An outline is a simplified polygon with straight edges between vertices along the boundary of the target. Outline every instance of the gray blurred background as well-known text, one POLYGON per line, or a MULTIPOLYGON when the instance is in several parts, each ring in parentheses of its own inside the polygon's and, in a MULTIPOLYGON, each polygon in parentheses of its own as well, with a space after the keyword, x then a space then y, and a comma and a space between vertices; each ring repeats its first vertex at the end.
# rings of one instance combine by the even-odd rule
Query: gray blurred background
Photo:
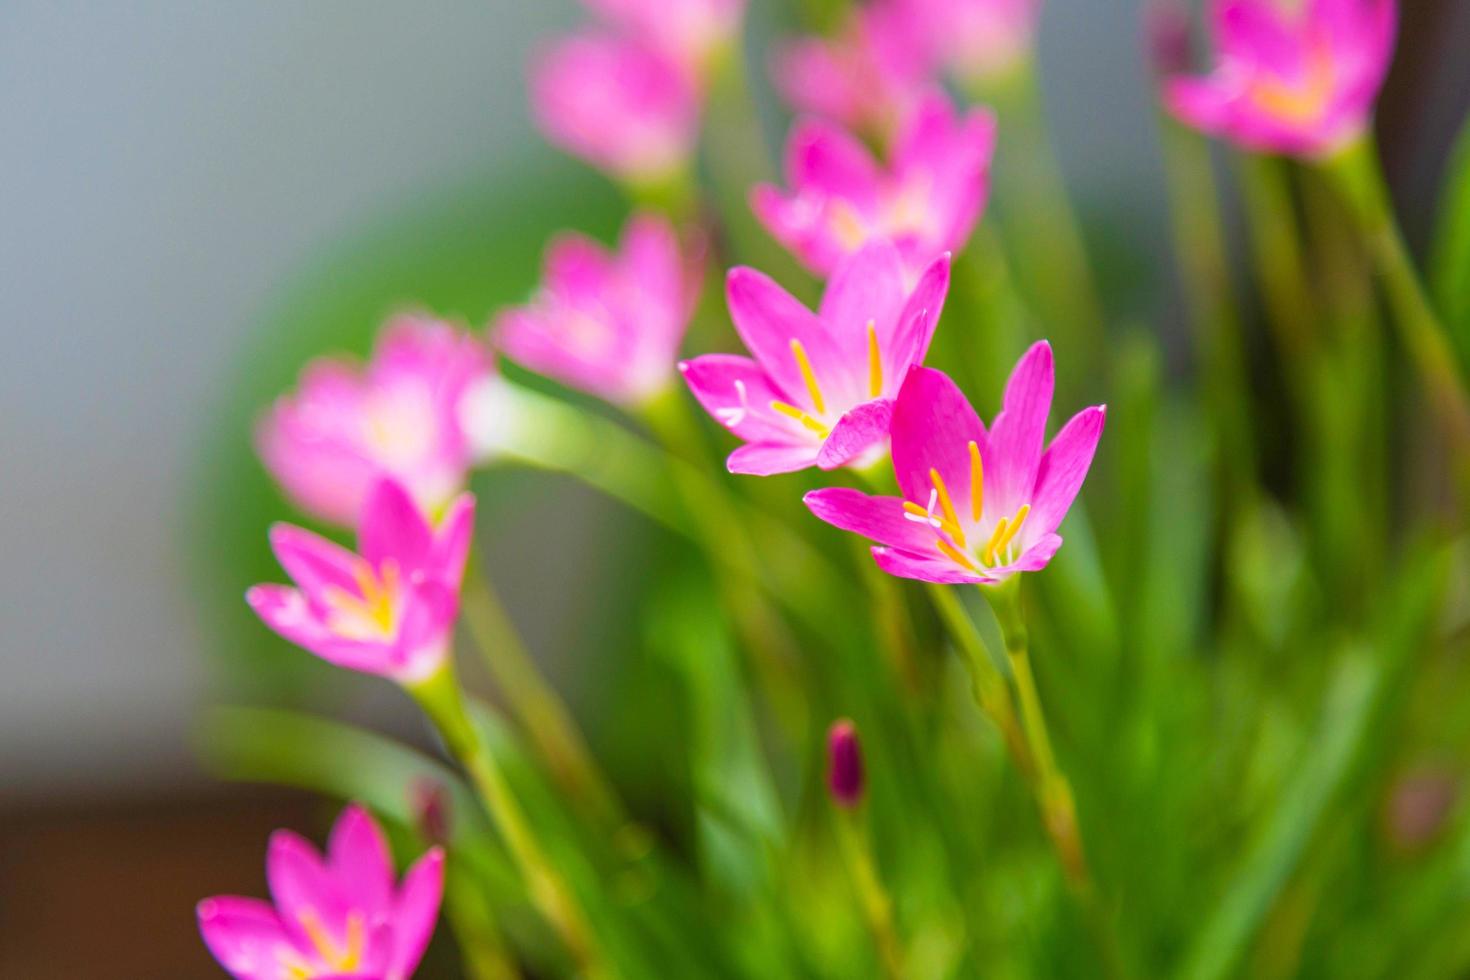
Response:
MULTIPOLYGON (((516 174, 550 154, 528 124, 522 77, 532 39, 577 19, 574 0, 435 0, 410 4, 367 0, 83 3, 60 0, 2 0, 0 9, 0 456, 0 810, 118 798, 164 800, 205 780, 189 757, 188 733, 211 680, 187 587, 181 521, 206 408, 237 374, 232 359, 292 271, 377 216, 472 174, 516 174)), ((1099 212, 1162 258, 1164 233, 1149 80, 1140 58, 1136 6, 1124 0, 1051 0, 1042 33, 1043 70, 1063 161, 1084 211, 1099 212)), ((1446 134, 1470 97, 1470 3, 1409 1, 1407 37, 1384 113, 1391 171, 1401 188, 1410 232, 1423 234, 1425 203, 1437 185, 1446 134)), ((20 927, 0 888, 0 948, 20 927)), ((264 812, 239 837, 257 849, 269 820, 264 812)), ((528 607, 515 611, 532 626, 551 612, 528 607)), ((775 0, 753 0, 757 20, 768 20, 775 0)), ((10 964, 0 956, 0 975, 37 975, 10 964)))

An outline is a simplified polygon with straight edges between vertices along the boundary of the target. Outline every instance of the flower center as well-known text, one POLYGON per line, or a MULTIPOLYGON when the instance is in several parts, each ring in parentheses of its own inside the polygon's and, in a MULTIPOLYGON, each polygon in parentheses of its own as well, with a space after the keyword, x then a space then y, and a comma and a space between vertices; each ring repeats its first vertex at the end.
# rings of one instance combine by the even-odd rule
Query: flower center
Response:
MULTIPOLYGON (((1019 557, 1015 552, 1023 525, 1031 510, 1030 504, 1023 505, 1012 515, 1000 517, 978 550, 971 550, 964 526, 957 513, 945 482, 936 468, 930 468, 929 475, 932 488, 925 506, 909 501, 904 502, 905 519, 928 525, 943 534, 936 535, 935 546, 945 557, 971 571, 978 571, 1011 564, 1019 557)), ((984 477, 982 457, 977 442, 969 441, 968 448, 970 463, 970 524, 972 529, 979 528, 983 515, 984 477)))
POLYGON ((1289 81, 1273 75, 1255 82, 1251 88, 1250 97, 1259 108, 1284 122, 1299 124, 1309 123, 1320 117, 1327 107, 1335 86, 1335 67, 1330 46, 1325 40, 1318 38, 1312 43, 1307 54, 1307 67, 1302 78, 1289 81))
MULTIPOLYGON (((333 972, 349 972, 357 970, 362 964, 366 941, 365 924, 362 912, 354 911, 348 914, 345 944, 339 947, 315 912, 305 908, 298 916, 298 921, 309 939, 320 962, 333 972)), ((309 980, 319 972, 293 952, 282 953, 282 964, 294 980, 309 980)))
POLYGON ((329 608, 328 621, 333 631, 349 639, 382 641, 392 639, 396 632, 398 607, 401 594, 401 577, 397 562, 388 558, 377 571, 365 560, 358 560, 352 572, 358 589, 358 594, 336 586, 329 586, 324 590, 323 599, 329 608))

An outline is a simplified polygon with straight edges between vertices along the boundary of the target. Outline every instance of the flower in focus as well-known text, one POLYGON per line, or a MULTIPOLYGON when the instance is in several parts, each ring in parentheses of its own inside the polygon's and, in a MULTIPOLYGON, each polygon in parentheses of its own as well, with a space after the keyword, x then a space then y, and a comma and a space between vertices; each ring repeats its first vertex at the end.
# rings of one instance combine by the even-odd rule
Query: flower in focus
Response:
POLYGON ((989 167, 996 139, 993 114, 981 109, 957 116, 946 97, 935 91, 909 116, 888 168, 883 168, 857 138, 831 123, 812 119, 798 124, 789 136, 785 155, 789 192, 766 184, 754 188, 751 205, 768 230, 818 275, 828 276, 841 261, 875 236, 890 239, 898 248, 910 273, 918 270, 942 252, 961 249, 983 210, 989 183, 989 167))
POLYGON ((732 269, 727 282, 728 304, 737 332, 754 358, 723 354, 700 356, 679 365, 693 393, 707 411, 746 443, 727 459, 731 472, 766 476, 816 465, 824 469, 872 465, 886 449, 893 398, 910 366, 923 362, 949 286, 949 257, 943 254, 930 264, 911 291, 905 285, 905 273, 898 251, 888 242, 876 239, 843 263, 829 282, 818 313, 814 314, 764 275, 749 268, 732 269))
POLYGON ((778 47, 772 62, 772 75, 778 91, 795 110, 825 118, 870 136, 886 139, 934 84, 934 74, 921 37, 916 32, 919 23, 893 4, 870 4, 856 8, 837 37, 807 36, 791 40, 778 47))
POLYGON ((855 724, 846 718, 833 723, 828 732, 828 758, 829 762, 828 781, 829 791, 835 803, 846 808, 851 808, 861 803, 865 792, 865 774, 860 742, 855 724))
POLYGON ((642 186, 659 184, 672 178, 687 166, 697 139, 700 97, 681 65, 648 44, 615 35, 585 34, 563 39, 541 54, 533 68, 531 82, 533 115, 549 141, 627 183, 642 186))
POLYGON ((928 47, 931 57, 967 83, 981 82, 1007 74, 1030 55, 1040 11, 1040 0, 890 0, 915 22, 915 28, 928 47))
POLYGON ((256 585, 247 592, 247 602, 270 628, 297 645, 338 666, 384 676, 402 683, 413 683, 432 675, 448 658, 451 629, 457 613, 460 584, 472 535, 475 498, 465 493, 454 500, 438 529, 431 526, 404 489, 392 480, 382 480, 369 495, 360 524, 358 554, 306 530, 282 523, 271 529, 271 546, 278 560, 297 585, 256 585))
POLYGON ((586 6, 603 15, 669 57, 682 62, 694 77, 699 78, 731 43, 739 30, 747 0, 584 0, 586 6))
POLYGON ((1008 383, 1001 412, 988 431, 952 379, 937 370, 915 367, 902 386, 892 415, 892 460, 902 497, 874 497, 846 488, 827 488, 808 493, 804 500, 819 519, 877 542, 872 552, 881 569, 897 576, 939 583, 997 583, 1016 573, 1044 568, 1063 541, 1055 532, 1071 506, 1088 471, 1104 425, 1105 408, 1092 406, 1073 417, 1042 451, 1054 382, 1052 350, 1044 340, 1033 346, 1019 362, 1008 383))
POLYGON ((1251 150, 1305 157, 1329 155, 1364 134, 1392 57, 1397 22, 1397 0, 1304 0, 1294 12, 1274 0, 1215 0, 1212 27, 1218 62, 1213 73, 1204 77, 1175 77, 1165 83, 1163 96, 1166 107, 1182 121, 1209 134, 1227 138, 1251 150))
POLYGON ((358 978, 405 980, 413 974, 434 930, 443 891, 444 857, 438 848, 430 849, 397 883, 387 843, 378 825, 359 805, 349 805, 334 825, 325 856, 293 832, 281 830, 271 836, 266 873, 274 902, 225 895, 202 900, 196 909, 204 942, 221 965, 238 980, 316 980, 358 978))
POLYGON ((378 478, 388 475, 402 483, 425 509, 436 512, 464 487, 473 454, 458 422, 460 402, 468 389, 493 382, 492 363, 475 338, 445 322, 417 316, 402 316, 391 321, 380 336, 370 363, 364 368, 340 359, 315 360, 303 373, 297 391, 279 399, 257 426, 256 445, 266 467, 296 505, 321 519, 347 526, 355 525, 369 489, 378 478))
POLYGON ((638 214, 627 223, 616 253, 579 234, 567 233, 553 241, 545 257, 542 286, 529 305, 500 313, 493 330, 497 347, 520 365, 611 401, 624 405, 641 403, 664 390, 672 378, 678 352, 698 294, 698 263, 685 260, 673 227, 659 216, 638 214))

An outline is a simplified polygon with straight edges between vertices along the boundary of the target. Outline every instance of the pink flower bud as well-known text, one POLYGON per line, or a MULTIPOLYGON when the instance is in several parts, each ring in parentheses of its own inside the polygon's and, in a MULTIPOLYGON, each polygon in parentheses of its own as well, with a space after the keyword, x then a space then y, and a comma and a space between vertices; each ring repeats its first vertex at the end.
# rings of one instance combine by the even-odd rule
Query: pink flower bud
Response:
POLYGON ((854 723, 846 718, 832 724, 828 736, 829 772, 829 789, 835 804, 851 809, 861 803, 865 793, 865 776, 860 744, 854 723))

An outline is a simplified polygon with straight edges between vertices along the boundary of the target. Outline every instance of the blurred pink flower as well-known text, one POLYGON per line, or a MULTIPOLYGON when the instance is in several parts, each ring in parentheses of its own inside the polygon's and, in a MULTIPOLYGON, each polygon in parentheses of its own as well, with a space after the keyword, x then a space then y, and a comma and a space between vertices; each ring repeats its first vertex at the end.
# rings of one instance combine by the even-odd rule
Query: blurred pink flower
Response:
POLYGON ((272 550, 296 585, 257 585, 248 590, 246 600, 268 626, 288 640, 338 666, 383 676, 405 684, 424 680, 446 662, 473 525, 474 497, 464 493, 454 500, 438 529, 431 526, 401 485, 384 479, 372 490, 363 513, 357 554, 313 533, 289 524, 275 524, 270 535, 272 550))
POLYGON ((911 274, 943 252, 962 249, 982 212, 989 187, 989 169, 995 141, 995 121, 990 111, 977 110, 958 116, 943 93, 933 92, 909 115, 888 168, 883 168, 857 138, 826 121, 809 120, 796 124, 788 139, 786 153, 788 192, 767 184, 752 190, 751 205, 768 230, 818 275, 828 275, 845 258, 875 236, 890 239, 899 249, 911 274))
POLYGON ((1212 25, 1217 57, 1214 73, 1204 77, 1176 77, 1164 83, 1164 104, 1182 121, 1212 135, 1224 137, 1248 149, 1304 157, 1327 156, 1367 132, 1372 110, 1392 58, 1397 24, 1397 0, 1305 0, 1294 13, 1274 0, 1215 0, 1212 25))
POLYGON ((861 804, 865 793, 866 781, 861 746, 855 724, 846 718, 833 722, 828 731, 828 788, 834 803, 845 808, 851 808, 861 804))
POLYGON ((1040 11, 1040 0, 889 0, 914 21, 917 32, 933 60, 966 81, 980 81, 1005 75, 1023 61, 1031 52, 1040 11))
POLYGON ((588 33, 563 39, 540 54, 532 68, 531 87, 533 115, 548 140, 622 181, 637 185, 655 184, 670 178, 687 166, 698 134, 699 98, 693 82, 680 64, 646 43, 621 36, 588 33))
POLYGON ((203 940, 220 964, 238 980, 367 980, 405 980, 413 974, 434 930, 442 897, 444 860, 441 850, 433 847, 408 870, 400 884, 396 882, 390 852, 381 830, 365 810, 355 804, 347 807, 335 823, 325 856, 298 835, 282 829, 271 836, 266 871, 274 903, 245 897, 222 896, 201 900, 196 911, 203 940))
POLYGON ((615 403, 634 406, 662 392, 672 379, 678 352, 698 294, 699 263, 685 258, 673 227, 662 217, 646 213, 629 219, 615 253, 583 235, 568 232, 555 239, 546 252, 542 286, 528 305, 499 314, 493 329, 496 346, 518 364, 615 403))
POLYGON ((809 492, 804 500, 819 519, 877 542, 872 552, 881 569, 897 576, 939 583, 997 583, 1018 572, 1039 570, 1048 563, 1063 541, 1055 532, 1071 506, 1087 474, 1104 425, 1105 408, 1087 408, 1066 424, 1043 452, 1043 447, 1054 382, 1052 350, 1044 340, 1033 346, 1016 366, 1005 392, 1003 408, 988 431, 952 379, 935 369, 915 368, 901 387, 892 415, 892 460, 903 498, 870 496, 853 489, 830 488, 809 492))
POLYGON ((750 268, 732 269, 727 282, 728 304, 737 331, 754 358, 724 354, 700 356, 679 365, 693 393, 708 412, 747 444, 730 455, 727 468, 736 473, 767 475, 817 466, 823 469, 870 465, 886 450, 894 395, 911 366, 923 362, 949 287, 949 256, 935 258, 910 291, 897 249, 884 240, 874 240, 842 264, 832 278, 815 315, 764 275, 750 268))
POLYGON ((417 316, 403 316, 392 320, 381 334, 370 363, 364 369, 342 359, 315 360, 303 373, 297 391, 280 398, 257 426, 256 445, 266 467, 296 505, 319 518, 345 526, 356 525, 368 489, 381 476, 391 476, 408 488, 422 507, 435 512, 464 487, 472 453, 458 422, 459 404, 468 390, 493 378, 491 359, 471 335, 444 322, 417 316))
POLYGON ((696 78, 702 76, 721 51, 729 46, 739 32, 747 0, 583 0, 586 6, 624 28, 629 33, 682 64, 696 78))
POLYGON ((882 3, 857 8, 837 37, 805 36, 787 41, 777 46, 771 65, 773 79, 780 94, 798 112, 813 114, 874 137, 886 139, 917 102, 934 86, 934 71, 923 39, 917 32, 920 23, 892 3, 882 3))

